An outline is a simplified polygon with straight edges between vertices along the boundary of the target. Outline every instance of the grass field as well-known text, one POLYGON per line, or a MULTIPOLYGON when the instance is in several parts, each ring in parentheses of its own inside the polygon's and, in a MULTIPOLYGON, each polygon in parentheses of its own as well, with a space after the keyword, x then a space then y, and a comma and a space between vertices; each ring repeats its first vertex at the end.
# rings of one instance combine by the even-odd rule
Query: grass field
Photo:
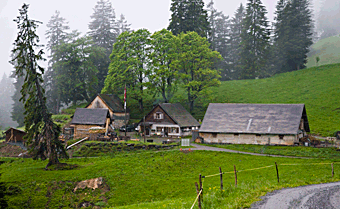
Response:
POLYGON ((309 54, 308 53, 308 58, 307 67, 314 67, 317 65, 316 60, 317 55, 320 59, 318 66, 328 64, 340 63, 340 35, 336 35, 331 37, 320 40, 316 43, 311 46, 311 50, 309 54))
MULTIPOLYGON (((212 88, 208 98, 204 98, 196 103, 195 115, 203 117, 209 102, 218 103, 224 103, 228 102, 233 103, 305 103, 311 131, 314 134, 319 134, 323 136, 333 136, 336 131, 340 130, 340 105, 339 101, 340 89, 340 64, 334 64, 332 65, 327 65, 305 69, 288 73, 280 74, 273 77, 264 79, 246 80, 230 81, 222 82, 220 87, 212 88)), ((178 94, 184 95, 184 92, 178 92, 178 94)))
POLYGON ((194 182, 198 181, 198 175, 218 174, 218 167, 222 167, 223 172, 233 171, 233 164, 238 168, 238 187, 234 188, 234 173, 224 174, 224 192, 219 191, 219 176, 204 179, 204 208, 241 208, 248 207, 261 196, 270 191, 281 188, 317 183, 340 181, 340 164, 334 164, 335 175, 332 179, 330 164, 322 164, 310 165, 310 163, 326 163, 332 161, 317 159, 292 159, 252 156, 217 152, 201 151, 196 151, 188 153, 183 153, 179 151, 162 151, 158 152, 122 153, 105 157, 91 158, 83 158, 64 160, 63 162, 80 165, 77 169, 71 170, 49 171, 42 170, 47 162, 38 160, 26 159, 12 159, 4 158, 0 160, 5 161, 0 167, 2 173, 0 182, 4 182, 8 189, 7 203, 13 208, 74 208, 85 201, 101 207, 116 208, 190 208, 196 197, 194 182), (93 191, 89 189, 73 191, 76 182, 97 177, 103 177, 110 189, 105 194, 98 190, 93 191), (243 170, 266 166, 273 166, 274 162, 278 162, 281 182, 277 183, 275 167, 271 167, 249 171, 243 170), (281 165, 283 164, 300 164, 298 165, 281 165))
POLYGON ((302 157, 315 158, 323 158, 336 159, 340 159, 340 151, 336 149, 338 148, 333 147, 325 148, 319 148, 309 147, 297 146, 291 147, 293 146, 275 146, 257 145, 235 144, 216 145, 212 144, 200 144, 202 145, 222 148, 240 151, 255 153, 275 155, 290 156, 302 157))

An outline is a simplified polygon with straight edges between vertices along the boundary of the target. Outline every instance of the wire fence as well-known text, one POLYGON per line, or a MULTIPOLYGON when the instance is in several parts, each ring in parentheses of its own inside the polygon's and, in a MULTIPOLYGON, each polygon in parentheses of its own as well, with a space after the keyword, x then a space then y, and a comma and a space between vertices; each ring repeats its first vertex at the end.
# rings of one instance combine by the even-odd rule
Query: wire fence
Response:
POLYGON ((242 172, 246 172, 263 169, 274 167, 276 167, 276 170, 278 183, 280 182, 278 166, 296 166, 317 165, 331 165, 331 169, 332 179, 334 176, 334 164, 340 164, 340 162, 320 163, 308 163, 300 164, 296 163, 290 164, 283 163, 278 165, 275 161, 275 165, 271 165, 260 167, 247 169, 241 170, 236 171, 236 167, 234 164, 234 171, 222 172, 221 167, 219 168, 220 172, 216 174, 207 175, 205 176, 199 175, 199 187, 196 181, 195 183, 197 194, 197 195, 191 209, 193 209, 197 202, 198 204, 198 208, 201 209, 201 203, 203 199, 203 187, 204 179, 213 177, 220 176, 221 186, 221 191, 223 191, 223 179, 222 175, 225 174, 230 174, 234 173, 235 177, 235 188, 237 185, 237 173, 242 172))

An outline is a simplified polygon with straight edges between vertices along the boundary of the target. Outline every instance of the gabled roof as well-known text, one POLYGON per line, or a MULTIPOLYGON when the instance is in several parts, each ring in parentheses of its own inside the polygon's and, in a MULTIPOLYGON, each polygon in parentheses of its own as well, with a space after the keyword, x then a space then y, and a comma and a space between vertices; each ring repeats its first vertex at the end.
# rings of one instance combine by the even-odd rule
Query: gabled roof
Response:
POLYGON ((12 127, 10 128, 6 131, 4 132, 6 133, 12 130, 13 129, 15 131, 20 132, 26 134, 28 133, 24 132, 26 131, 20 130, 12 127))
POLYGON ((77 108, 73 116, 71 123, 72 124, 93 125, 105 125, 106 123, 106 119, 109 118, 110 118, 109 110, 107 109, 100 108, 96 109, 78 108, 77 108))
MULTIPOLYGON (((124 112, 123 104, 122 103, 120 99, 117 95, 111 94, 99 94, 96 96, 99 96, 102 100, 108 107, 113 112, 124 112)), ((87 108, 91 103, 86 106, 87 108)))
POLYGON ((200 132, 225 133, 244 133, 267 134, 298 134, 301 118, 304 119, 305 132, 310 132, 307 116, 304 104, 242 104, 220 103, 211 103, 208 108, 204 117, 200 130, 200 132))
POLYGON ((181 127, 185 127, 200 126, 200 123, 184 108, 181 104, 177 103, 174 104, 170 103, 163 103, 158 105, 181 127))

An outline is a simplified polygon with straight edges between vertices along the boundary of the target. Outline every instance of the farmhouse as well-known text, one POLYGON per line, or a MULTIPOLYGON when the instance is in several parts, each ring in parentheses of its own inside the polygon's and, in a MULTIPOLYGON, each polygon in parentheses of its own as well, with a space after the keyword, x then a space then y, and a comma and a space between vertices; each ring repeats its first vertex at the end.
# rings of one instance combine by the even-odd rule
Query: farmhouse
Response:
POLYGON ((80 138, 89 136, 89 134, 90 128, 95 127, 101 127, 106 129, 106 132, 108 132, 111 121, 110 114, 108 109, 95 109, 81 108, 77 108, 70 124, 71 125, 69 126, 74 128, 74 138, 80 138))
POLYGON ((145 122, 143 119, 138 123, 137 129, 144 132, 144 126, 145 128, 145 136, 157 135, 162 136, 177 137, 191 135, 191 131, 199 128, 200 124, 182 105, 178 103, 174 104, 168 103, 163 103, 154 107, 145 117, 145 122))
MULTIPOLYGON (((100 109, 104 108, 109 110, 112 123, 112 124, 115 128, 119 128, 125 124, 125 111, 123 107, 122 103, 120 99, 117 95, 109 94, 98 94, 86 107, 86 108, 93 109, 100 109)), ((127 113, 126 116, 126 120, 128 123, 129 117, 129 113, 127 113)))
POLYGON ((205 143, 222 143, 245 144, 271 144, 292 145, 297 142, 310 131, 306 110, 304 104, 247 104, 211 103, 208 108, 204 117, 201 127, 198 134, 203 138, 205 143))
POLYGON ((8 142, 23 142, 27 141, 23 138, 27 133, 21 130, 13 128, 8 129, 5 133, 6 135, 5 141, 8 142))

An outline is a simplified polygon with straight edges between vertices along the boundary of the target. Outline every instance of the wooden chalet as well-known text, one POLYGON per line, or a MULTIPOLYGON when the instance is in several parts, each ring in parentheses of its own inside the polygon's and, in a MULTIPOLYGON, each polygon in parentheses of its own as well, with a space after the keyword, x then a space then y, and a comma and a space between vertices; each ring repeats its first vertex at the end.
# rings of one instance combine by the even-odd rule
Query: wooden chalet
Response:
POLYGON ((272 144, 293 145, 299 142, 299 139, 305 136, 310 130, 306 110, 304 104, 229 104, 213 103, 209 105, 198 134, 204 139, 204 143, 222 143, 245 144, 272 144))
MULTIPOLYGON (((117 95, 111 94, 98 94, 86 107, 86 108, 91 109, 108 109, 109 111, 113 127, 118 128, 124 125, 125 123, 125 111, 123 107, 123 105, 120 99, 117 95)), ((128 123, 130 117, 129 113, 126 113, 126 123, 128 123)))
POLYGON ((18 129, 12 128, 11 128, 6 131, 5 132, 6 136, 5 141, 8 142, 24 142, 27 140, 25 139, 24 138, 24 137, 27 133, 24 131, 18 129))
POLYGON ((110 114, 108 109, 95 109, 81 108, 77 108, 74 115, 72 116, 72 120, 69 126, 74 128, 74 138, 79 138, 88 137, 90 134, 90 128, 96 127, 100 127, 105 128, 107 133, 110 129, 111 119, 110 114))
POLYGON ((199 128, 200 124, 182 105, 178 103, 174 104, 168 103, 164 103, 156 106, 145 116, 145 122, 143 118, 138 124, 137 129, 143 133, 145 127, 145 135, 150 136, 155 135, 167 137, 177 137, 191 135, 191 131, 199 128))

